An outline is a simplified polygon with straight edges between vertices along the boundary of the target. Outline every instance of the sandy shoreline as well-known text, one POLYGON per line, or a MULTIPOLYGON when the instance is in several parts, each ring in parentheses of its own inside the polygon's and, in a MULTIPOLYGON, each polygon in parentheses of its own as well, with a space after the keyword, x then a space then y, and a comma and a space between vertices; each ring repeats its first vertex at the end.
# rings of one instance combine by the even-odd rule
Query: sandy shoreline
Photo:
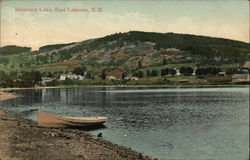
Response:
POLYGON ((20 97, 20 96, 13 93, 3 92, 0 90, 0 101, 2 101, 15 98, 20 97))
MULTIPOLYGON (((142 154, 134 151, 128 148, 116 145, 106 140, 90 134, 81 130, 73 129, 60 129, 42 128, 38 127, 36 123, 29 120, 26 120, 19 117, 14 116, 0 109, 0 155, 0 160, 43 160, 47 159, 54 160, 121 160, 151 160, 151 158, 143 156, 142 154)), ((12 93, 1 92, 1 101, 9 99, 19 97, 12 93)))

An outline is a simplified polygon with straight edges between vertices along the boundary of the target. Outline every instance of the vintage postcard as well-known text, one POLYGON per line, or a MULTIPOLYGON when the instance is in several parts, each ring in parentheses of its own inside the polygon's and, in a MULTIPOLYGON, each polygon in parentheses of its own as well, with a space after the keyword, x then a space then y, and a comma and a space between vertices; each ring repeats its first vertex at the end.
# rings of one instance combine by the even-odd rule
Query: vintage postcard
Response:
POLYGON ((250 69, 249 32, 249 0, 85 0, 0 0, 0 141, 0 160, 100 160, 249 160, 249 73, 250 69))

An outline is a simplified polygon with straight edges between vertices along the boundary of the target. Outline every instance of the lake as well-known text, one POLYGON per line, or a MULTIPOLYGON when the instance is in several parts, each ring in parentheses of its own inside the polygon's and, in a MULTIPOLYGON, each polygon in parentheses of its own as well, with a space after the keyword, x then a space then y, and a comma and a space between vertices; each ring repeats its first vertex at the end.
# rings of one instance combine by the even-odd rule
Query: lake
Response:
POLYGON ((37 109, 54 114, 66 116, 105 116, 109 117, 109 121, 105 124, 106 128, 101 129, 89 132, 96 134, 102 132, 103 138, 117 144, 125 146, 149 156, 163 160, 193 160, 197 159, 226 160, 249 160, 249 88, 178 88, 174 89, 150 88, 63 88, 60 89, 17 90, 16 93, 25 96, 19 98, 0 102, 0 108, 4 109, 14 114, 21 115, 27 118, 35 119, 26 112, 32 109, 37 109))

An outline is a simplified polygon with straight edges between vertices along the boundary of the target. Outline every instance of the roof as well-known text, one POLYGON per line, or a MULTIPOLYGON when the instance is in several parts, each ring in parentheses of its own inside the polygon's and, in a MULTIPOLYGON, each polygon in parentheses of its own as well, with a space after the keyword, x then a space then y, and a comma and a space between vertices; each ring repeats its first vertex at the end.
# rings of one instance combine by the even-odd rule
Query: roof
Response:
POLYGON ((220 72, 217 74, 225 74, 225 72, 220 72))
POLYGON ((246 61, 244 65, 241 67, 244 68, 250 69, 250 61, 246 61))

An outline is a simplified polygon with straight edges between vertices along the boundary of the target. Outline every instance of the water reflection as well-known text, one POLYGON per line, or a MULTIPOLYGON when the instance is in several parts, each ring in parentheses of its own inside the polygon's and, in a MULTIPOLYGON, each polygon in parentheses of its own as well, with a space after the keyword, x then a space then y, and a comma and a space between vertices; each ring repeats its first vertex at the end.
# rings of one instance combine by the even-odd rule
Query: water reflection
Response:
MULTIPOLYGON (((104 116, 109 117, 109 121, 105 124, 107 128, 101 130, 105 138, 115 143, 122 144, 161 159, 168 157, 174 159, 183 159, 187 158, 192 159, 196 158, 223 159, 238 159, 247 155, 248 140, 249 136, 248 126, 249 122, 249 93, 247 88, 229 88, 195 89, 128 89, 106 88, 65 88, 63 89, 21 90, 16 92, 24 97, 6 101, 0 103, 1 107, 13 113, 19 114, 32 109, 37 109, 54 114, 66 116, 104 116)), ((27 111, 23 116, 27 115, 27 111)))

